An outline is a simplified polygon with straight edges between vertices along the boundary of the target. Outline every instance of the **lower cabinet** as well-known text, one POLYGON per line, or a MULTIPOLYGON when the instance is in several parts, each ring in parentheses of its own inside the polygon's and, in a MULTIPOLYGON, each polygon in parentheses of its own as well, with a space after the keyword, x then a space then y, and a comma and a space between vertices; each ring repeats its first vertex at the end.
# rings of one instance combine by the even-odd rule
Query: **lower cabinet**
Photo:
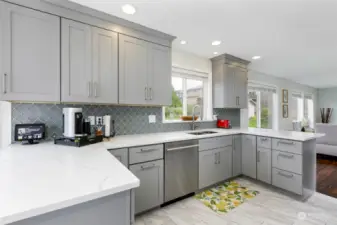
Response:
POLYGON ((163 160, 154 161, 133 165, 132 164, 129 168, 132 173, 140 180, 140 186, 135 189, 135 213, 137 214, 161 205, 164 201, 164 192, 163 194, 164 186, 164 164, 163 160))
POLYGON ((129 162, 128 161, 128 149, 118 149, 116 150, 109 150, 109 152, 119 160, 124 166, 128 167, 129 162))
POLYGON ((271 153, 271 149, 259 148, 257 150, 257 179, 263 182, 270 184, 272 183, 271 177, 272 169, 271 153))
POLYGON ((257 154, 256 149, 256 136, 250 135, 242 135, 242 174, 252 178, 256 179, 257 168, 257 164, 256 155, 257 154))
POLYGON ((242 146, 241 135, 234 135, 233 138, 233 160, 232 165, 233 163, 232 170, 232 175, 233 177, 238 176, 242 174, 242 146))

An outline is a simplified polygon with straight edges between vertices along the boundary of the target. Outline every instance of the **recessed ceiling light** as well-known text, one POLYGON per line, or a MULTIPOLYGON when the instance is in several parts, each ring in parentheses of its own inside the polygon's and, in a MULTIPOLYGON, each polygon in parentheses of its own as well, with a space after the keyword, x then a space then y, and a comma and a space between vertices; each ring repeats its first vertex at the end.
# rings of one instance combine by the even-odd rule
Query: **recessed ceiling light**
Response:
POLYGON ((253 56, 252 59, 255 60, 260 59, 262 57, 260 56, 253 56))
POLYGON ((188 41, 182 40, 181 39, 180 44, 184 45, 188 43, 186 42, 188 41))
POLYGON ((130 4, 126 4, 122 6, 122 11, 127 14, 132 15, 136 12, 136 10, 134 6, 130 4))
POLYGON ((221 41, 215 40, 217 41, 213 41, 212 44, 214 46, 222 44, 221 43, 221 41))
POLYGON ((216 55, 219 53, 217 52, 212 53, 215 55, 216 55))

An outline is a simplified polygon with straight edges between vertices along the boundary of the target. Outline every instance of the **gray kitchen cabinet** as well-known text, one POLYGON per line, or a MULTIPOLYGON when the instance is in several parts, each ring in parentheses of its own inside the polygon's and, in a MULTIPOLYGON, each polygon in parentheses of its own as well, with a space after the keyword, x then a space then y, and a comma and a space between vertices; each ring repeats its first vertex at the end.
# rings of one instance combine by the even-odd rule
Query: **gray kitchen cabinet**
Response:
POLYGON ((128 167, 129 163, 128 158, 128 149, 124 148, 126 149, 119 149, 113 150, 109 150, 109 152, 121 162, 124 166, 128 167))
POLYGON ((271 181, 272 168, 271 149, 259 148, 257 150, 257 179, 261 181, 266 183, 271 184, 272 180, 271 181))
POLYGON ((218 154, 218 160, 216 168, 217 174, 217 182, 220 182, 228 179, 232 177, 233 163, 233 151, 232 146, 228 146, 221 149, 221 150, 218 154))
POLYGON ((140 180, 140 185, 135 191, 135 213, 137 214, 161 205, 164 201, 164 165, 163 160, 153 161, 139 164, 131 165, 129 168, 132 173, 140 180))
POLYGON ((228 54, 225 54, 211 59, 212 61, 212 68, 213 100, 213 106, 216 108, 247 108, 247 67, 250 62, 233 56, 228 54))
POLYGON ((233 171, 232 175, 233 177, 238 176, 242 174, 242 146, 241 135, 234 135, 233 138, 233 171))
POLYGON ((7 3, 0 1, 0 70, 1 74, 0 85, 0 100, 25 101, 60 102, 60 18, 56 16, 16 5, 7 3))
POLYGON ((147 79, 149 70, 148 55, 148 45, 146 41, 141 40, 131 37, 119 34, 119 103, 124 104, 137 104, 142 105, 147 104, 147 100, 150 98, 150 91, 147 85, 147 79))
POLYGON ((62 69, 61 100, 63 102, 92 102, 92 43, 91 26, 81 23, 65 19, 62 19, 62 58, 62 69))
POLYGON ((109 104, 118 103, 118 37, 117 33, 94 27, 92 27, 93 47, 93 81, 92 85, 94 101, 96 103, 105 103, 109 104))
POLYGON ((257 167, 257 157, 256 136, 250 135, 242 135, 242 174, 249 177, 256 179, 257 167))

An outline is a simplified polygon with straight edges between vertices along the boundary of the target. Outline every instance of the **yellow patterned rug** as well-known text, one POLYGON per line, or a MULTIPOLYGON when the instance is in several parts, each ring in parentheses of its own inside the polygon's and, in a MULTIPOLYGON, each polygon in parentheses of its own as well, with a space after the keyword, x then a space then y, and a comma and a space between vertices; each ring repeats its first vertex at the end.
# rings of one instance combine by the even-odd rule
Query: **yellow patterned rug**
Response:
POLYGON ((248 199, 251 199, 260 193, 258 191, 248 190, 248 188, 242 186, 238 183, 234 181, 231 181, 210 189, 206 191, 199 193, 194 197, 199 200, 214 211, 218 213, 226 213, 231 210, 237 207, 243 203, 248 199))

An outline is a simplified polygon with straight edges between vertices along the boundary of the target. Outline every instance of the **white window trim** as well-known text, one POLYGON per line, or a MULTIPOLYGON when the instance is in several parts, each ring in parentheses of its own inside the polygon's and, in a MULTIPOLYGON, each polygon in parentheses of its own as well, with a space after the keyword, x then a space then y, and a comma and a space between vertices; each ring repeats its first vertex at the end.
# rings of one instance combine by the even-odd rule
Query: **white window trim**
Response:
MULTIPOLYGON (((214 121, 213 119, 212 90, 212 81, 211 76, 209 73, 202 71, 183 68, 173 64, 172 68, 172 72, 171 76, 182 77, 182 78, 193 79, 199 79, 203 81, 204 96, 203 100, 204 105, 203 110, 203 116, 202 120, 197 121, 200 122, 207 122, 214 121)), ((165 123, 176 123, 189 122, 191 121, 173 120, 166 120, 165 117, 165 107, 163 107, 162 110, 162 122, 165 123)), ((187 94, 188 93, 183 93, 183 114, 186 115, 187 113, 187 94)), ((183 88, 184 92, 186 92, 186 80, 183 80, 183 88)))

